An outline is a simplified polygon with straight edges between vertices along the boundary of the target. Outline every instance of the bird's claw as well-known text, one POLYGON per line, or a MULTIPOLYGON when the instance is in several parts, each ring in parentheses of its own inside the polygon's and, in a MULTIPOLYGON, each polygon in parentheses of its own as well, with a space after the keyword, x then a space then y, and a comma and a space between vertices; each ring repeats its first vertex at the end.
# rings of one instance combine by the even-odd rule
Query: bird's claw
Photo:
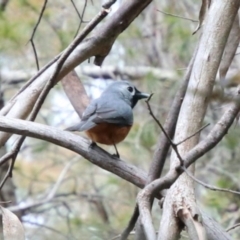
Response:
POLYGON ((97 146, 96 142, 93 142, 93 140, 89 146, 90 149, 95 148, 93 147, 97 146))
POLYGON ((116 154, 112 154, 112 157, 119 159, 120 159, 120 155, 118 153, 116 154))

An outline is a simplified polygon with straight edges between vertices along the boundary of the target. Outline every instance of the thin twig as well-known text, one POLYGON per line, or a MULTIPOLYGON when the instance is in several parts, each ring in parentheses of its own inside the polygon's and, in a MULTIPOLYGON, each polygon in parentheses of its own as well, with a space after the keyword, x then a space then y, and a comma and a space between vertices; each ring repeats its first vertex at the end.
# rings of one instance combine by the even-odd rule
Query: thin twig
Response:
POLYGON ((10 201, 0 201, 0 204, 8 204, 13 202, 9 200, 10 201))
POLYGON ((13 159, 14 160, 17 150, 18 149, 19 149, 20 140, 22 137, 23 136, 18 136, 18 139, 17 137, 16 142, 11 151, 7 153, 3 156, 0 159, 0 166, 1 166, 10 159, 13 159))
POLYGON ((130 220, 127 227, 125 229, 121 234, 120 236, 120 240, 126 240, 130 233, 133 229, 136 223, 139 216, 139 209, 137 204, 136 203, 134 210, 134 211, 130 220))
MULTIPOLYGON (((27 81, 25 85, 21 87, 21 88, 10 100, 12 103, 14 99, 20 94, 30 85, 40 76, 51 66, 60 58, 63 52, 62 52, 60 53, 52 60, 46 65, 42 68, 40 70, 37 74, 27 81)), ((109 4, 105 4, 108 6, 109 6, 109 4)), ((82 13, 82 17, 83 15, 85 13, 82 13)), ((107 1, 110 2, 111 2, 111 0, 107 1)), ((112 1, 113 3, 116 1, 112 1)), ((105 6, 104 3, 103 6, 105 6)), ((105 8, 106 10, 108 9, 106 8, 105 8)))
POLYGON ((35 26, 34 27, 32 34, 29 41, 30 41, 33 49, 35 59, 37 67, 37 70, 39 70, 39 64, 37 52, 35 47, 34 40, 33 40, 37 29, 40 23, 44 12, 47 4, 48 0, 45 0, 40 13, 38 20, 35 26))
MULTIPOLYGON (((120 234, 116 236, 111 239, 112 240, 116 240, 117 239, 121 240, 121 234, 120 234)), ((132 231, 128 234, 130 235, 134 235, 135 233, 135 231, 132 231)))
POLYGON ((191 138, 207 127, 210 124, 206 124, 206 125, 202 127, 193 134, 192 134, 184 139, 177 143, 174 143, 169 136, 160 122, 156 117, 153 112, 150 105, 149 101, 150 101, 153 95, 152 93, 146 101, 148 109, 150 114, 158 125, 168 140, 170 144, 175 152, 182 166, 184 165, 184 161, 179 152, 177 146, 182 143, 191 138))
POLYGON ((88 21, 85 21, 83 20, 86 7, 87 0, 85 0, 85 3, 83 8, 82 15, 81 15, 76 6, 74 1, 72 0, 71 1, 73 6, 80 20, 80 22, 77 29, 76 33, 74 37, 75 38, 78 34, 81 27, 81 24, 84 23, 88 23, 88 21))
POLYGON ((198 130, 194 133, 182 140, 175 144, 178 145, 179 145, 183 143, 194 136, 199 133, 204 129, 210 125, 210 123, 209 123, 205 125, 198 130))
POLYGON ((165 12, 161 10, 156 9, 158 10, 157 11, 162 13, 166 15, 178 18, 191 21, 194 22, 198 22, 200 21, 188 18, 173 14, 165 12))
POLYGON ((164 134, 165 136, 168 140, 171 145, 174 145, 173 141, 171 139, 168 135, 160 122, 155 116, 153 113, 151 108, 149 102, 151 99, 153 95, 153 94, 154 93, 150 94, 149 98, 145 101, 147 104, 148 109, 150 114, 158 125, 164 134))
POLYGON ((146 101, 148 109, 150 114, 153 118, 164 134, 165 136, 168 140, 170 144, 174 150, 181 164, 181 167, 184 163, 184 161, 181 156, 178 150, 177 146, 171 139, 165 130, 160 122, 156 117, 153 112, 149 103, 149 102, 151 99, 153 95, 152 93, 146 101))
POLYGON ((51 190, 48 194, 46 198, 46 199, 50 200, 54 197, 56 193, 63 181, 65 176, 73 164, 77 162, 79 160, 77 155, 77 157, 73 158, 70 162, 68 162, 59 175, 59 176, 56 182, 51 190))
POLYGON ((4 177, 0 184, 0 191, 7 180, 8 178, 11 174, 11 167, 13 164, 14 161, 11 157, 11 161, 8 167, 8 169, 5 175, 4 176, 4 177))
POLYGON ((233 226, 228 228, 226 231, 227 232, 228 232, 238 227, 240 227, 240 223, 238 223, 234 225, 233 226))
POLYGON ((240 195, 240 192, 239 191, 229 190, 231 189, 220 188, 207 184, 198 179, 189 172, 186 168, 186 167, 183 166, 182 168, 185 173, 196 182, 208 189, 215 191, 218 191, 231 193, 235 194, 240 195))
POLYGON ((61 57, 62 53, 62 52, 59 54, 52 60, 46 65, 42 68, 41 68, 39 72, 26 82, 20 89, 10 100, 10 102, 14 102, 14 99, 19 95, 29 86, 39 77, 51 66, 61 57))
POLYGON ((41 224, 37 222, 32 222, 28 220, 23 220, 24 223, 27 223, 32 225, 36 225, 36 226, 44 228, 55 233, 61 235, 59 236, 66 238, 64 239, 69 239, 67 235, 64 234, 56 229, 43 224, 41 224))
MULTIPOLYGON (((71 2, 78 16, 81 21, 81 22, 85 22, 83 20, 83 16, 81 16, 80 12, 79 12, 75 3, 73 0, 71 0, 71 2)), ((77 32, 77 34, 78 34, 78 33, 77 32)))

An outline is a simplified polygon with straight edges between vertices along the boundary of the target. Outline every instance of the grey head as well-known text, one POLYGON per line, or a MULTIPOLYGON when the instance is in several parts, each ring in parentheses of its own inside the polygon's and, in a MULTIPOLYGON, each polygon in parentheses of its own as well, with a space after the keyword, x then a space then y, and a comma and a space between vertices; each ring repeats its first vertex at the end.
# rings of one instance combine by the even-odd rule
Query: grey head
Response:
POLYGON ((127 81, 117 81, 113 83, 102 93, 102 96, 108 97, 109 100, 112 99, 116 98, 124 100, 125 102, 133 108, 137 104, 138 100, 149 97, 149 94, 140 92, 134 85, 127 81))

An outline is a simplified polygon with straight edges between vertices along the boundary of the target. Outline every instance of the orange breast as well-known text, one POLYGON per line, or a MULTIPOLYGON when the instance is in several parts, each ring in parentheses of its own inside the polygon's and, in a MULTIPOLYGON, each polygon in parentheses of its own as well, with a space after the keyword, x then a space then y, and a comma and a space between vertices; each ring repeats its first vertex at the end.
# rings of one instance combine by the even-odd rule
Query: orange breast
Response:
POLYGON ((124 140, 125 138, 128 134, 131 128, 131 126, 126 126, 122 127, 115 124, 105 123, 101 123, 87 131, 86 132, 86 133, 91 140, 102 144, 111 145, 116 144, 124 140))

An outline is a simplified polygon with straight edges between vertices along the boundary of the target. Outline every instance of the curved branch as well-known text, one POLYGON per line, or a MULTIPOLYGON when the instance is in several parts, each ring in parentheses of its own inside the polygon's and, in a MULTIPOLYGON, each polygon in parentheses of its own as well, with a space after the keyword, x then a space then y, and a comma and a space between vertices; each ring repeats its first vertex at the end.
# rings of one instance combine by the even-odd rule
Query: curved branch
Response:
MULTIPOLYGON (((96 146, 92 148, 90 146, 90 142, 86 139, 70 132, 64 131, 51 127, 41 124, 23 120, 16 119, 5 117, 0 117, 0 130, 8 132, 35 138, 42 139, 73 151, 79 154, 94 164, 110 172, 111 172, 141 188, 143 188, 147 177, 146 173, 142 170, 132 165, 121 160, 117 160, 111 155, 100 147, 96 146)), ((3 164, 0 160, 0 165, 3 164)))

